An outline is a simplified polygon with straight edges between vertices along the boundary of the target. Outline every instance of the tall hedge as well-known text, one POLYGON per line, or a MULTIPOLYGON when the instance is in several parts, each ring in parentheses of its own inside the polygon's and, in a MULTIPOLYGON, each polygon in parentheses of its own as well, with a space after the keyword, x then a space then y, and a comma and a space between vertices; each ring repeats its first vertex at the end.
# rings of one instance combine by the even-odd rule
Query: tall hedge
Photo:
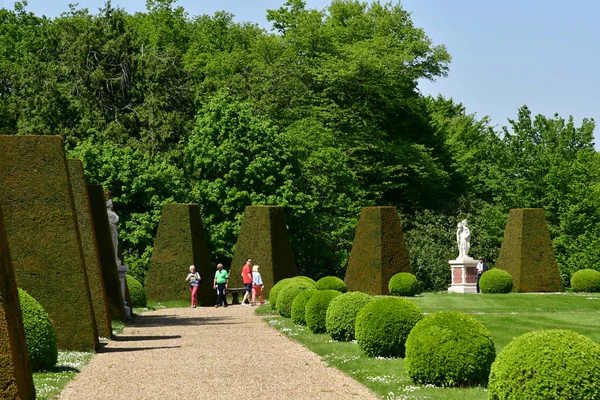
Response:
POLYGON ((107 338, 111 337, 112 330, 108 304, 104 283, 93 222, 86 181, 82 161, 78 159, 68 159, 69 176, 73 194, 73 198, 80 234, 81 243, 95 318, 97 328, 99 336, 107 338))
POLYGON ((345 281, 348 291, 359 291, 376 295, 389 295, 388 283, 395 273, 404 272, 413 273, 409 258, 408 250, 406 246, 400 221, 396 207, 364 207, 361 213, 346 271, 345 281))
POLYGON ((235 248, 230 273, 230 287, 242 287, 241 270, 247 258, 251 258, 254 264, 260 265, 260 271, 265 287, 263 292, 265 297, 269 297, 269 293, 274 284, 280 280, 298 275, 297 269, 282 208, 278 206, 247 206, 245 212, 235 248))
POLYGON ((98 335, 84 262, 63 142, 59 136, 10 136, 0 136, 0 204, 3 208, 6 229, 17 285, 25 290, 43 306, 55 324, 59 349, 88 351, 95 349, 98 344, 98 335))
POLYGON ((19 298, 7 242, 3 216, 0 209, 0 399, 20 399, 27 400, 36 398, 33 383, 31 362, 28 354, 19 298))
POLYGON ((509 215, 499 256, 497 268, 507 271, 513 277, 513 291, 525 293, 530 292, 558 292, 563 290, 561 279, 543 209, 511 209, 509 215))
POLYGON ((148 299, 157 301, 180 300, 190 300, 189 284, 184 280, 188 273, 190 265, 194 265, 201 276, 203 282, 198 291, 198 299, 201 305, 214 305, 216 301, 216 292, 212 286, 214 271, 211 266, 209 251, 198 205, 192 204, 167 204, 163 207, 146 280, 145 287, 148 299))
POLYGON ((88 192, 97 244, 98 251, 106 295, 109 308, 109 313, 111 320, 126 320, 123 295, 121 289, 120 280, 113 247, 111 233, 108 218, 104 191, 102 185, 88 184, 88 192))

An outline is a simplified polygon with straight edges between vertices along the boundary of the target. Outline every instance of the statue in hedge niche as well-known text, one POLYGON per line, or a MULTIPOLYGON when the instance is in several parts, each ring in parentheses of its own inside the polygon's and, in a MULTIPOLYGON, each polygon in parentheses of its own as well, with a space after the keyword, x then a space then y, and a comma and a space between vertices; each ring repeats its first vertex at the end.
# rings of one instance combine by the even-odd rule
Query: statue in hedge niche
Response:
POLYGON ((467 225, 467 220, 465 219, 458 223, 456 235, 457 239, 459 254, 457 259, 465 258, 469 258, 470 242, 471 237, 470 230, 467 225))
POLYGON ((117 266, 121 265, 121 261, 118 256, 118 235, 117 224, 119 220, 118 216, 115 212, 113 208, 113 203, 111 199, 108 199, 106 202, 107 212, 110 228, 113 247, 114 248, 115 258, 117 266))

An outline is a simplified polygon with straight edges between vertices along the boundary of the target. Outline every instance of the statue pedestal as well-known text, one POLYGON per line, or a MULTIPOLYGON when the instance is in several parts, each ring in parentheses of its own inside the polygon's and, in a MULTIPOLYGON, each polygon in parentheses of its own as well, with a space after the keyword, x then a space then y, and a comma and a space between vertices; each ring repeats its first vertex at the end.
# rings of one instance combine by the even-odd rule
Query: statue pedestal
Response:
POLYGON ((119 262, 118 265, 118 271, 120 280, 122 296, 123 296, 124 306, 126 316, 128 319, 131 315, 131 310, 129 306, 127 305, 126 296, 126 273, 128 270, 128 266, 124 265, 119 262))
POLYGON ((453 293, 477 293, 476 286, 477 277, 476 274, 476 266, 479 261, 467 256, 454 260, 450 260, 452 279, 452 285, 449 287, 448 292, 453 293))

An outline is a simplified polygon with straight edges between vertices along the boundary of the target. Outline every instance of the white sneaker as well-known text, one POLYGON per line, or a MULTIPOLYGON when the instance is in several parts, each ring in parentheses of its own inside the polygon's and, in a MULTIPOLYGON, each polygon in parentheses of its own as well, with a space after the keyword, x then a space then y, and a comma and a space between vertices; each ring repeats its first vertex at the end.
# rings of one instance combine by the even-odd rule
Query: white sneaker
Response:
POLYGON ((241 306, 248 306, 248 304, 246 303, 241 303, 241 306))

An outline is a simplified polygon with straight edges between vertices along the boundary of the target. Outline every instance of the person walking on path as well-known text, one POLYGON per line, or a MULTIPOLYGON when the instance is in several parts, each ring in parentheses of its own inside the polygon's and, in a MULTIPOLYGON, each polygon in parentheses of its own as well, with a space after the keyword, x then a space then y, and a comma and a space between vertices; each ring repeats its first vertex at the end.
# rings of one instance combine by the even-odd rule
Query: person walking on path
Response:
POLYGON ((190 272, 187 276, 185 280, 190 282, 191 304, 191 308, 196 308, 198 287, 199 287, 201 279, 200 274, 195 270, 195 266, 191 265, 189 268, 190 272))
POLYGON ((213 288, 217 290, 217 303, 214 308, 218 308, 221 304, 223 307, 227 307, 226 294, 228 287, 228 272, 223 269, 223 264, 219 263, 217 266, 217 270, 214 277, 213 288))
POLYGON ((477 293, 480 293, 480 288, 479 284, 481 276, 484 272, 488 270, 488 267, 486 262, 485 264, 484 258, 480 256, 478 264, 476 266, 476 272, 477 270, 476 277, 476 285, 477 293))
POLYGON ((245 285, 245 293, 241 305, 245 306, 249 305, 250 301, 250 296, 252 292, 252 275, 251 266, 252 260, 247 258, 246 263, 242 268, 242 273, 241 273, 244 285, 245 285), (245 302, 248 301, 248 304, 245 302))
POLYGON ((264 304, 262 294, 262 290, 264 286, 261 275, 259 271, 259 265, 254 265, 252 269, 252 306, 256 305, 256 296, 259 295, 260 305, 264 304))

